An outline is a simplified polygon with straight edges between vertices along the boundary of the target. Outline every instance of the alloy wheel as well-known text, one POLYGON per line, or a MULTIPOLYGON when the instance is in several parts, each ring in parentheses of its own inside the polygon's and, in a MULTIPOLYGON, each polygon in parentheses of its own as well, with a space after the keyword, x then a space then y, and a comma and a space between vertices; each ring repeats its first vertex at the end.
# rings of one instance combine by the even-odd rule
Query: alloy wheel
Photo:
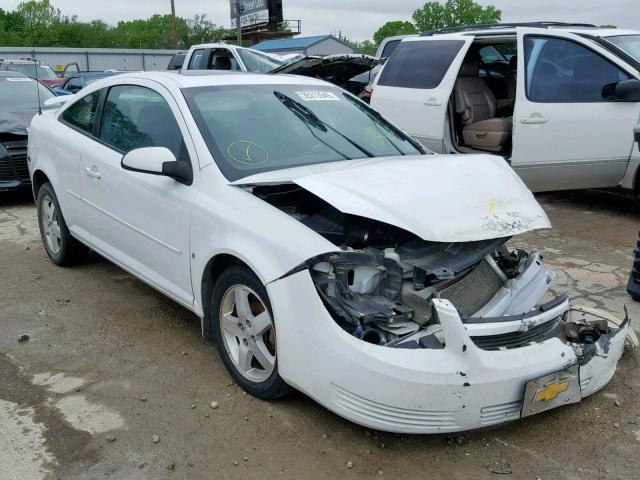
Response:
POLYGON ((231 287, 224 294, 220 307, 220 328, 224 345, 229 356, 237 371, 244 377, 253 382, 260 383, 268 380, 275 368, 276 360, 276 344, 275 331, 270 313, 261 299, 253 290, 245 285, 238 284, 231 287))
POLYGON ((61 249, 62 239, 61 230, 59 220, 59 214, 57 209, 53 200, 49 195, 45 195, 42 199, 41 206, 41 219, 46 245, 51 254, 58 255, 61 249))

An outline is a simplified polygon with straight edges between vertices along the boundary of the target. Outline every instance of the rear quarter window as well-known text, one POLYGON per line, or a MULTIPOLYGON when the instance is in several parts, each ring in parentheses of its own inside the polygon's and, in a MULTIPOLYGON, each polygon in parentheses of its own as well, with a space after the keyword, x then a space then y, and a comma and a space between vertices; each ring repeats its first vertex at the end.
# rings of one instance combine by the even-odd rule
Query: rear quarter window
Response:
POLYGON ((425 41, 402 42, 398 46, 382 71, 378 82, 378 86, 424 89, 431 89, 438 86, 458 53, 464 44, 462 40, 431 40, 425 41))

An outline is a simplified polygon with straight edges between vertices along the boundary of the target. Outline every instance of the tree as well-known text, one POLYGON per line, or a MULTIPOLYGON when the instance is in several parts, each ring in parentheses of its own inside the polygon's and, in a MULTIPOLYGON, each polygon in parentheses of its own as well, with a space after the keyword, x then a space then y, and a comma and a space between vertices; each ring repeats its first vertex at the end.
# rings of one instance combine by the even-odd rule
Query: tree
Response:
POLYGON ((60 10, 51 5, 50 0, 31 0, 29 1, 20 3, 17 7, 15 11, 24 21, 24 25, 22 35, 26 44, 35 45, 37 44, 50 43, 52 37, 50 29, 54 23, 60 21, 62 16, 60 10))
MULTIPOLYGON (((147 19, 120 21, 115 27, 100 20, 95 20, 88 22, 81 21, 75 16, 65 16, 47 0, 30 0, 21 2, 14 11, 6 11, 0 8, 0 44, 5 46, 72 47, 80 46, 90 48, 174 48, 171 15, 154 15, 147 19)), ((196 15, 193 19, 175 18, 178 36, 178 47, 184 49, 196 43, 212 42, 219 41, 227 32, 224 28, 207 19, 205 15, 196 15)))
POLYGON ((398 21, 391 21, 387 22, 375 32, 373 38, 375 43, 379 45, 385 38, 400 35, 405 35, 417 33, 416 27, 410 22, 397 20, 398 21))
POLYGON ((487 24, 498 23, 501 19, 502 11, 492 6, 484 7, 472 0, 448 0, 443 4, 437 1, 428 2, 421 8, 414 11, 413 18, 416 26, 419 31, 425 31, 450 27, 479 24, 487 24))
POLYGON ((370 41, 370 40, 366 40, 362 42, 357 44, 357 51, 358 53, 368 55, 375 56, 378 46, 376 43, 370 41))

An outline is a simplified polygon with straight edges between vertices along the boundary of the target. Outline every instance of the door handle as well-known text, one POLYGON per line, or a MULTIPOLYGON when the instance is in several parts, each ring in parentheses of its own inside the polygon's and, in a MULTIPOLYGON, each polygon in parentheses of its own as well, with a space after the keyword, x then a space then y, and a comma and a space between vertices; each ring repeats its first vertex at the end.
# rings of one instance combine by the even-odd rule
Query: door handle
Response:
POLYGON ((533 113, 535 114, 532 114, 528 117, 524 117, 521 119, 521 123, 524 124, 543 124, 548 122, 548 118, 547 118, 542 115, 538 113, 533 113))
POLYGON ((85 168, 85 171, 88 176, 94 178, 99 179, 101 178, 101 174, 97 169, 97 167, 94 166, 85 168))
POLYGON ((426 106, 439 106, 443 103, 440 100, 434 97, 432 97, 425 101, 424 104, 426 106))

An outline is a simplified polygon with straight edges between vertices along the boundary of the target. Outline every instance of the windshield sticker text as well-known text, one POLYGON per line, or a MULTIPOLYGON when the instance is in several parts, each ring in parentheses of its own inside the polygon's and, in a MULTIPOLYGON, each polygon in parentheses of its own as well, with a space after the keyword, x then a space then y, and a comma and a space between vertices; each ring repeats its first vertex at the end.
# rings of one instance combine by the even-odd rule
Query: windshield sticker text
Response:
POLYGON ((340 99, 338 96, 331 92, 321 91, 300 91, 295 93, 300 99, 306 102, 313 101, 339 101, 340 99))

